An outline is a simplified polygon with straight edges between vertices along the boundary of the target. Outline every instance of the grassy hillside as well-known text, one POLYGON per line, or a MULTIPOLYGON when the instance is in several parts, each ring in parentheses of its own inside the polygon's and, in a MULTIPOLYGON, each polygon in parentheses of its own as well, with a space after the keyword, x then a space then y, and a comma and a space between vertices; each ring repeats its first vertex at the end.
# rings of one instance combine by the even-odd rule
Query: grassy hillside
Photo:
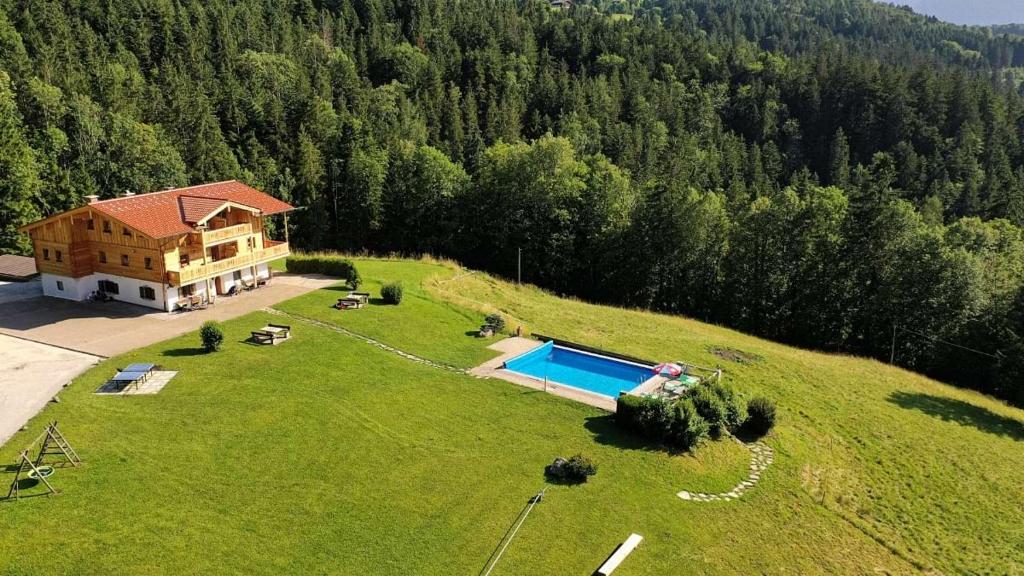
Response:
POLYGON ((497 309, 525 328, 641 356, 723 366, 730 381, 745 394, 765 394, 778 400, 782 420, 767 441, 776 451, 775 464, 742 500, 709 504, 681 501, 676 490, 725 491, 744 475, 750 454, 732 441, 711 442, 692 455, 673 456, 645 449, 596 409, 496 380, 482 380, 418 364, 326 328, 293 321, 296 338, 276 348, 256 348, 240 341, 267 318, 261 313, 229 322, 226 350, 212 356, 196 352, 197 336, 185 336, 113 359, 82 376, 22 434, 0 449, 1 461, 10 461, 48 419, 58 419, 88 463, 82 470, 60 470, 54 479, 64 494, 0 504, 0 574, 268 573, 387 574, 477 574, 526 501, 544 485, 541 467, 555 456, 583 452, 598 461, 600 473, 584 486, 551 486, 494 574, 590 574, 629 532, 644 534, 646 540, 616 574, 882 574, 947 573, 1014 574, 1024 570, 1021 527, 1024 523, 1024 412, 875 362, 796 350, 695 321, 579 303, 436 263, 360 259, 360 271, 374 294, 382 281, 403 280, 407 302, 342 313, 329 309, 339 291, 321 290, 279 305, 281 310, 332 323, 438 361, 467 368, 490 356, 485 343, 468 335, 487 312, 497 309), (150 358, 181 372, 163 392, 153 397, 98 397, 91 393, 117 365, 150 358), (743 365, 712 355, 710 347, 732 348, 758 359, 743 365))

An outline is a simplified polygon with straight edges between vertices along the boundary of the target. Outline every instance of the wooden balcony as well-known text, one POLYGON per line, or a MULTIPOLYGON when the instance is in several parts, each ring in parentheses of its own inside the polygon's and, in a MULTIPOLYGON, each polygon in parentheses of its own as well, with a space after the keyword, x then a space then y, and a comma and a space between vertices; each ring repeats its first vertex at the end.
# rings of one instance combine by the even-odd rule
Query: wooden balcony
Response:
POLYGON ((236 238, 247 236, 253 233, 252 225, 248 222, 212 230, 204 231, 202 241, 208 246, 236 238))
POLYGON ((278 259, 290 255, 288 243, 267 241, 264 249, 253 252, 203 264, 199 262, 195 262, 176 271, 167 271, 167 281, 172 286, 178 286, 190 284, 196 281, 217 276, 232 271, 278 259))

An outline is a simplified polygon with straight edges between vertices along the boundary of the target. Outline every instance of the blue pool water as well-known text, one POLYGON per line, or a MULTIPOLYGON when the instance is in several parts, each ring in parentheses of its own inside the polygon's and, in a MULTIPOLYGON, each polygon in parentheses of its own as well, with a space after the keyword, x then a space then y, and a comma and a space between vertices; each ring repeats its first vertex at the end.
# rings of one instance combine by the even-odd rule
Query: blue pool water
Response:
POLYGON ((540 347, 506 362, 505 369, 541 380, 574 387, 616 399, 623 392, 631 390, 654 375, 650 367, 561 347, 549 342, 540 347))

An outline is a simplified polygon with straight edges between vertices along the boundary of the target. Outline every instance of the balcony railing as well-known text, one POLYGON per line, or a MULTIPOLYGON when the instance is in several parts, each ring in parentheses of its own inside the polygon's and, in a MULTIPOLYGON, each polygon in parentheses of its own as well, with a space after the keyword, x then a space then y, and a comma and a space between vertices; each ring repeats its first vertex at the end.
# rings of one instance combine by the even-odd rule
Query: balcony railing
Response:
POLYGON ((252 234, 252 225, 248 223, 243 223, 235 225, 203 232, 203 241, 207 246, 235 238, 245 236, 252 234))
POLYGON ((287 256, 290 254, 288 242, 271 242, 267 241, 265 249, 255 251, 250 254, 244 254, 205 264, 193 263, 177 271, 167 271, 168 283, 173 286, 187 285, 196 281, 216 276, 224 273, 287 256))

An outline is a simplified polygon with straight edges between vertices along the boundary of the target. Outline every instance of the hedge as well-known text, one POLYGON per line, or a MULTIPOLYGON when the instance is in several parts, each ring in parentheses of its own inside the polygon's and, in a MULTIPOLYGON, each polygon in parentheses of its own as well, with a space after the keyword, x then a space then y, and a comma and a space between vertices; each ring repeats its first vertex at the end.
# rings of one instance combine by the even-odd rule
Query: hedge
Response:
POLYGON ((326 253, 300 253, 290 255, 286 260, 286 269, 289 273, 304 274, 315 273, 344 279, 351 285, 353 289, 357 288, 361 280, 359 273, 352 261, 338 254, 326 253))
POLYGON ((659 398, 637 396, 625 394, 618 397, 615 417, 617 424, 630 431, 656 443, 678 450, 690 450, 708 435, 709 425, 700 415, 689 398, 685 398, 673 403, 659 398))

